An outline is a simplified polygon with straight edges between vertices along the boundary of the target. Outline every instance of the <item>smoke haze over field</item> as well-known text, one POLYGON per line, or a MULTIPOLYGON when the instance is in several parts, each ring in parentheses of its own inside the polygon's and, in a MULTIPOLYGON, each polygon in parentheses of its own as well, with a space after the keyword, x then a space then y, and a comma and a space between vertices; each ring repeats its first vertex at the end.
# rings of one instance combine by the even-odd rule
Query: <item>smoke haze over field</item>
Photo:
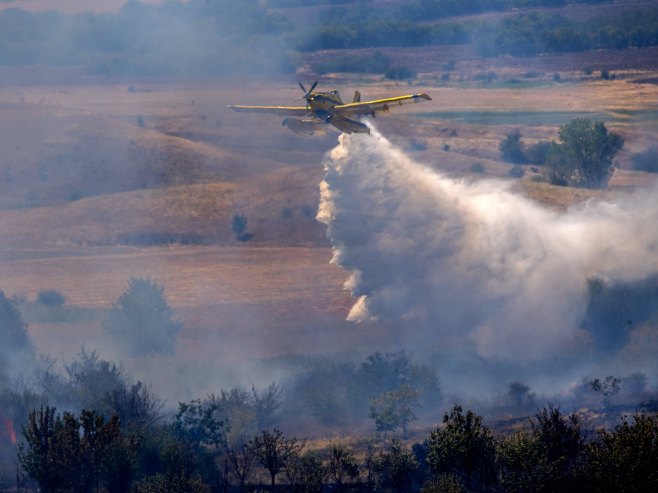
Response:
POLYGON ((334 261, 352 274, 345 285, 357 299, 348 317, 356 322, 372 318, 410 321, 417 328, 416 341, 409 343, 430 352, 449 349, 465 356, 474 352, 485 360, 531 366, 569 355, 579 358, 591 351, 591 334, 581 328, 587 302, 586 281, 593 277, 612 280, 636 280, 658 271, 658 229, 649 225, 658 224, 657 190, 638 192, 613 202, 589 202, 564 214, 548 211, 513 192, 509 182, 489 180, 471 182, 449 178, 416 163, 374 130, 373 136, 341 136, 339 145, 323 158, 326 171, 318 219, 326 223, 334 249, 334 261))

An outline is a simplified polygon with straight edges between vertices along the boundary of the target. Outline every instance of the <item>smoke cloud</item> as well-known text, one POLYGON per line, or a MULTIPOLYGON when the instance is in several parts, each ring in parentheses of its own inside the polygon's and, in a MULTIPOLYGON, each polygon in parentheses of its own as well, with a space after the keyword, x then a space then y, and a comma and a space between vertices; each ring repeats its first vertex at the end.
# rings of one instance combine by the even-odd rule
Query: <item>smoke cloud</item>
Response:
POLYGON ((473 181, 453 179, 415 162, 373 129, 372 136, 342 135, 338 144, 323 160, 326 174, 321 186, 321 201, 318 219, 326 224, 335 253, 332 261, 351 273, 345 285, 357 299, 348 316, 351 321, 378 319, 413 324, 415 344, 427 351, 448 350, 494 362, 513 362, 528 366, 568 355, 585 354, 592 345, 591 335, 580 327, 587 305, 586 280, 595 276, 605 280, 636 280, 658 271, 658 190, 645 190, 606 202, 590 201, 563 214, 547 210, 512 191, 509 182, 491 180, 473 181))

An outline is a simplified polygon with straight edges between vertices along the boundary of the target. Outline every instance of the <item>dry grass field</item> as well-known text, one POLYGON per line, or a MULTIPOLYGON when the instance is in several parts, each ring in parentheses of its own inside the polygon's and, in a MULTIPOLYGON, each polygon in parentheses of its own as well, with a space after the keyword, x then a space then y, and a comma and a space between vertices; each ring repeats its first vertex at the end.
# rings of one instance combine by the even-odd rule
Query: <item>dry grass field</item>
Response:
MULTIPOLYGON (((227 104, 290 104, 301 95, 294 81, 263 82, 228 80, 160 80, 102 81, 80 79, 68 84, 3 85, 0 90, 0 290, 33 301, 41 289, 57 289, 67 297, 67 307, 91 310, 88 319, 67 322, 31 320, 29 329, 39 352, 68 358, 84 344, 113 355, 113 349, 102 329, 102 313, 114 303, 132 276, 152 278, 165 287, 166 295, 184 326, 176 356, 125 362, 128 368, 159 381, 177 382, 182 393, 214 388, 221 372, 223 381, 256 381, 254 376, 240 373, 239 361, 262 361, 286 354, 368 352, 395 347, 403 335, 382 324, 349 325, 344 319, 353 300, 341 287, 347 275, 329 262, 331 253, 324 226, 316 221, 322 155, 336 144, 336 133, 317 139, 298 137, 280 126, 280 118, 234 114, 226 109, 227 104), (235 241, 230 222, 234 214, 246 215, 253 241, 235 241), (189 374, 203 374, 194 390, 187 385, 189 374)), ((579 114, 601 115, 608 127, 624 135, 626 147, 608 192, 558 188, 532 181, 530 173, 517 185, 519 192, 559 210, 582 201, 642 186, 655 178, 628 170, 629 154, 642 150, 658 138, 658 85, 633 83, 631 78, 546 83, 524 88, 465 83, 440 84, 430 73, 411 85, 380 80, 366 81, 345 75, 321 81, 321 90, 336 85, 346 100, 357 87, 366 99, 411 92, 428 92, 434 101, 382 117, 374 122, 385 135, 424 164, 447 173, 474 178, 505 177, 511 165, 501 162, 497 146, 507 133, 519 127, 526 142, 556 138, 558 125, 579 114), (485 167, 483 175, 468 172, 476 162, 485 167), (478 122, 475 112, 493 119, 493 124, 478 122), (539 114, 550 114, 554 118, 535 123, 539 114)))

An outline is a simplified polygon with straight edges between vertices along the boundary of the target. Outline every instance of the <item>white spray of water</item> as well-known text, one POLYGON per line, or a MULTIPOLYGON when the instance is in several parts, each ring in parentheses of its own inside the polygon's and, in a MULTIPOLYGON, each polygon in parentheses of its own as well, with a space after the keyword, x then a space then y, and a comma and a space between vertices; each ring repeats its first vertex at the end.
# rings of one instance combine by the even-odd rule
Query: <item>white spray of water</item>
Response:
POLYGON ((474 351, 483 358, 524 362, 538 361, 587 347, 590 336, 579 328, 586 307, 586 280, 592 276, 621 280, 637 279, 658 271, 658 190, 639 192, 614 203, 591 202, 564 214, 553 213, 512 192, 508 182, 489 180, 470 182, 451 179, 414 162, 373 129, 372 135, 341 136, 338 146, 324 156, 325 178, 322 184, 318 219, 326 224, 334 249, 334 262, 352 273, 345 285, 357 300, 349 314, 349 320, 384 319, 409 319, 417 323, 425 344, 448 344, 474 351))

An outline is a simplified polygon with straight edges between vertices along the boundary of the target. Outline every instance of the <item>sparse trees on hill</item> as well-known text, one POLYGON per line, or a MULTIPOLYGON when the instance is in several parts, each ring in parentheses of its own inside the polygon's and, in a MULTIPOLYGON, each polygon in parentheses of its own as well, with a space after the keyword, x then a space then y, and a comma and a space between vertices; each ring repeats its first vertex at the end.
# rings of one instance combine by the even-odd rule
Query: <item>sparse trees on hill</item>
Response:
POLYGON ((151 353, 174 353, 176 344, 176 336, 182 325, 174 319, 173 311, 167 302, 164 295, 164 288, 149 279, 137 278, 133 277, 111 310, 104 328, 115 337, 118 343, 128 349, 131 354, 135 356, 151 353))

